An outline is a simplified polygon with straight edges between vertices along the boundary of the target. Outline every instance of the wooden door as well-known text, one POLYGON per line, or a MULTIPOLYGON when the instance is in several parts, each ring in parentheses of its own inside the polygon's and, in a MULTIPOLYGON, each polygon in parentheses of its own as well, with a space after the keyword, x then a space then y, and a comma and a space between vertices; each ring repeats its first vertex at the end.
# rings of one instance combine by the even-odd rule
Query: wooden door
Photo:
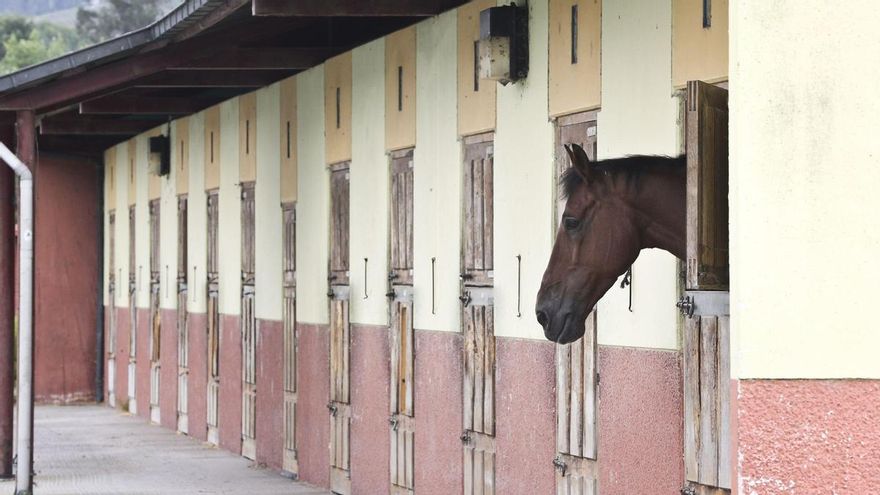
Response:
POLYGON ((730 425, 730 389, 728 223, 727 189, 728 185, 728 128, 727 89, 692 80, 687 86, 686 113, 687 179, 687 242, 686 293, 679 305, 686 316, 683 341, 684 447, 686 483, 682 493, 697 495, 717 495, 730 493, 732 477, 730 425))
POLYGON ((207 285, 207 378, 207 441, 216 445, 219 441, 218 422, 220 363, 220 351, 219 326, 220 322, 219 305, 218 248, 218 236, 219 214, 218 191, 215 189, 208 192, 207 201, 207 265, 206 269, 207 285))
POLYGON ((283 336, 283 371, 284 375, 283 384, 284 397, 283 414, 283 470, 292 474, 298 474, 296 439, 297 368, 296 363, 297 354, 296 321, 296 221, 295 203, 284 203, 282 207, 282 241, 283 299, 282 314, 283 336))
MULTIPOLYGON (((556 472, 557 495, 594 495, 598 493, 597 486, 597 372, 596 314, 594 310, 587 318, 585 336, 572 344, 556 346, 557 401, 556 436, 557 452, 553 462, 556 472)), ((556 123, 556 163, 555 172, 557 181, 571 165, 563 146, 572 143, 580 145, 592 161, 596 159, 597 141, 596 112, 584 112, 557 118, 556 123)), ((557 194, 555 229, 559 225, 566 200, 557 194)))
POLYGON ((391 172, 391 203, 390 256, 391 304, 390 308, 391 334, 390 402, 391 406, 390 431, 390 480, 393 494, 410 495, 414 492, 414 449, 415 422, 413 389, 414 369, 413 302, 412 274, 413 250, 412 222, 413 218, 413 149, 392 153, 391 172))
POLYGON ((255 209, 254 182, 242 183, 241 200, 241 224, 242 228, 241 247, 241 316, 242 374, 242 456, 255 460, 256 418, 256 404, 257 384, 256 380, 257 358, 257 325, 255 313, 255 209))
POLYGON ((160 386, 161 326, 160 296, 160 199, 150 200, 149 207, 150 249, 150 320, 151 330, 149 342, 151 367, 150 392, 150 402, 151 420, 156 423, 160 422, 159 394, 160 386))
POLYGON ((493 282, 493 219, 494 211, 493 192, 494 156, 492 134, 465 138, 463 173, 464 209, 463 216, 462 283, 463 371, 463 449, 464 495, 491 495, 495 493, 495 396, 495 354, 493 282))
POLYGON ((177 318, 178 340, 178 431, 188 433, 188 391, 189 361, 188 357, 189 343, 187 300, 188 289, 187 282, 187 258, 188 254, 187 247, 187 196, 182 194, 178 197, 177 274, 177 318))
POLYGON ((136 250, 136 205, 129 206, 129 263, 128 286, 130 306, 131 310, 129 314, 129 361, 127 370, 128 384, 128 394, 129 412, 133 414, 137 413, 136 388, 137 332, 138 328, 137 321, 137 283, 136 250))
POLYGON ((328 406, 330 417, 331 450, 330 455, 330 483, 332 492, 342 495, 351 495, 350 464, 350 432, 351 416, 349 387, 350 375, 350 344, 348 266, 349 268, 349 163, 345 162, 330 166, 331 198, 331 214, 329 275, 330 317, 330 402, 328 406))
POLYGON ((109 244, 108 263, 108 311, 107 350, 107 380, 108 404, 112 407, 116 407, 116 365, 115 358, 117 341, 116 288, 115 245, 115 238, 116 218, 115 211, 108 211, 108 240, 109 244))

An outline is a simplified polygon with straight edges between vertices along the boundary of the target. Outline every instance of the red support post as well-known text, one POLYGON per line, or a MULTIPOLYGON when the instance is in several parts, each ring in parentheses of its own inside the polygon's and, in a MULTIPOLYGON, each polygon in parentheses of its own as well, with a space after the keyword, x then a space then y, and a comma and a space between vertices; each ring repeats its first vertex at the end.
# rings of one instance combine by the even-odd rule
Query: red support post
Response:
MULTIPOLYGON (((14 340, 15 249, 16 243, 14 220, 14 174, 10 168, 0 162, 0 478, 12 478, 13 443, 14 391, 14 340)), ((4 139, 5 144, 12 144, 9 140, 4 139)))

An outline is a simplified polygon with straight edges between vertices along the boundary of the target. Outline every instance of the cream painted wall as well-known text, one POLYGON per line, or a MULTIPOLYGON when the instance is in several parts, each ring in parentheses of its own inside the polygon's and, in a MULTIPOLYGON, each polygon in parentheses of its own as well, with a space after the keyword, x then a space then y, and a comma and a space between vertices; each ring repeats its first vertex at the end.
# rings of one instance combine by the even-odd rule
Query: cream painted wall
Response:
POLYGON ((388 270, 389 159, 385 152, 385 40, 381 39, 354 49, 352 55, 353 84, 352 93, 352 154, 350 193, 350 284, 351 290, 350 319, 352 323, 388 325, 388 300, 385 296, 388 270), (366 280, 364 272, 364 258, 368 258, 366 280))
MULTIPOLYGON (((603 4, 602 28, 602 108, 598 115, 598 158, 602 159, 634 154, 678 155, 678 102, 672 97, 671 74, 671 3, 651 0, 620 0, 603 4)), ((628 291, 614 286, 598 304, 598 340, 599 344, 653 348, 678 349, 678 313, 674 305, 678 298, 678 261, 670 254, 656 250, 642 251, 634 266, 633 312, 628 311, 628 291)))
POLYGON ((452 11, 424 21, 417 26, 417 108, 416 131, 417 141, 414 154, 414 227, 414 328, 457 332, 461 329, 458 298, 460 265, 461 144, 457 139, 457 13, 452 11), (437 311, 432 315, 431 298, 431 258, 436 258, 435 302, 437 311))
POLYGON ((222 314, 235 315, 240 314, 241 296, 241 192, 239 180, 239 144, 238 97, 224 102, 220 105, 221 149, 219 200, 218 254, 219 262, 219 309, 222 314))
POLYGON ((257 318, 281 321, 282 316, 282 223, 280 191, 280 164, 281 160, 279 142, 281 134, 280 125, 280 87, 277 83, 256 92, 257 118, 255 134, 256 141, 255 223, 255 314, 257 318))
POLYGON ((733 377, 745 378, 880 378, 880 336, 870 310, 876 303, 880 273, 880 208, 877 134, 880 100, 875 96, 880 70, 880 39, 877 35, 878 4, 871 0, 852 0, 843 7, 834 2, 785 0, 773 2, 731 2, 730 183, 733 377))
MULTIPOLYGON (((136 175, 135 236, 135 272, 137 307, 142 308, 149 308, 150 302, 150 245, 149 206, 148 135, 145 133, 135 137, 137 156, 135 160, 136 175)), ((125 290, 128 291, 128 274, 125 274, 125 290)), ((123 234, 128 243, 128 230, 123 234)))
POLYGON ((318 324, 328 324, 327 275, 329 232, 329 180, 325 165, 324 120, 324 70, 322 65, 297 75, 297 162, 298 166, 297 239, 296 263, 297 267, 297 321, 318 324))
POLYGON ((130 168, 127 143, 121 143, 115 147, 116 165, 116 224, 115 247, 116 283, 116 307, 129 307, 128 281, 129 253, 128 234, 129 230, 128 205, 128 186, 130 168))
POLYGON ((543 339, 543 331, 535 319, 534 308, 537 294, 552 246, 554 143, 553 125, 547 120, 548 90, 548 5, 546 0, 532 0, 528 3, 530 20, 529 75, 524 81, 506 86, 497 85, 497 120, 495 140, 494 209, 495 334, 501 336, 543 339), (517 254, 522 256, 521 317, 517 316, 517 291, 518 285, 517 254))
POLYGON ((115 181, 115 154, 109 150, 103 153, 104 172, 103 231, 103 257, 102 261, 103 269, 102 294, 102 304, 109 307, 109 289, 110 273, 109 269, 110 249, 110 240, 111 236, 109 218, 109 213, 111 209, 115 210, 115 205, 110 198, 110 194, 113 189, 111 181, 115 181), (113 161, 112 165, 110 162, 111 158, 113 161))
MULTIPOLYGON (((170 173, 160 178, 160 266, 160 308, 165 309, 177 309, 177 238, 178 204, 176 192, 176 174, 179 168, 177 161, 178 153, 171 153, 171 162, 170 173)), ((171 133, 175 130, 176 122, 172 126, 171 133)), ((163 130, 163 134, 168 134, 168 130, 163 130)))
POLYGON ((204 155, 205 151, 204 128, 204 111, 192 116, 188 119, 190 127, 189 133, 190 139, 187 147, 189 151, 188 171, 189 175, 188 183, 189 187, 187 209, 188 218, 187 223, 187 255, 188 299, 187 308, 189 312, 206 313, 206 302, 207 286, 206 281, 207 235, 207 199, 204 189, 204 155))

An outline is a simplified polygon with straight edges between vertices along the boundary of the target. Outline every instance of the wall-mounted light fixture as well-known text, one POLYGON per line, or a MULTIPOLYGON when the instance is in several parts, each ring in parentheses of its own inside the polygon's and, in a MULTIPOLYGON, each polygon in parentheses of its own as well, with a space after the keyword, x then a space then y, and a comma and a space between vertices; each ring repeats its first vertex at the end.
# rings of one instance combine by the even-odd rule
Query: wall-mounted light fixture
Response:
POLYGON ((167 135, 161 135, 149 138, 149 172, 154 175, 164 176, 170 173, 170 141, 167 135))
POLYGON ((478 42, 478 62, 480 78, 498 81, 503 85, 525 78, 528 72, 528 11, 527 6, 512 5, 493 7, 480 12, 480 38, 478 42))

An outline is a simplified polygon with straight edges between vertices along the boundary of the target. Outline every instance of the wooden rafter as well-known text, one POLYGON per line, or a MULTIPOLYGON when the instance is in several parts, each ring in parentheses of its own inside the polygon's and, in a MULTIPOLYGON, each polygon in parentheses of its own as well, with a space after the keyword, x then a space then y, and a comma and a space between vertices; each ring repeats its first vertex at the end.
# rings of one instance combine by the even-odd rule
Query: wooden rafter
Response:
POLYGON ((285 0, 252 0, 252 11, 254 16, 325 17, 365 16, 369 17, 390 16, 410 17, 433 16, 465 2, 450 0, 299 0, 295 1, 285 0))

